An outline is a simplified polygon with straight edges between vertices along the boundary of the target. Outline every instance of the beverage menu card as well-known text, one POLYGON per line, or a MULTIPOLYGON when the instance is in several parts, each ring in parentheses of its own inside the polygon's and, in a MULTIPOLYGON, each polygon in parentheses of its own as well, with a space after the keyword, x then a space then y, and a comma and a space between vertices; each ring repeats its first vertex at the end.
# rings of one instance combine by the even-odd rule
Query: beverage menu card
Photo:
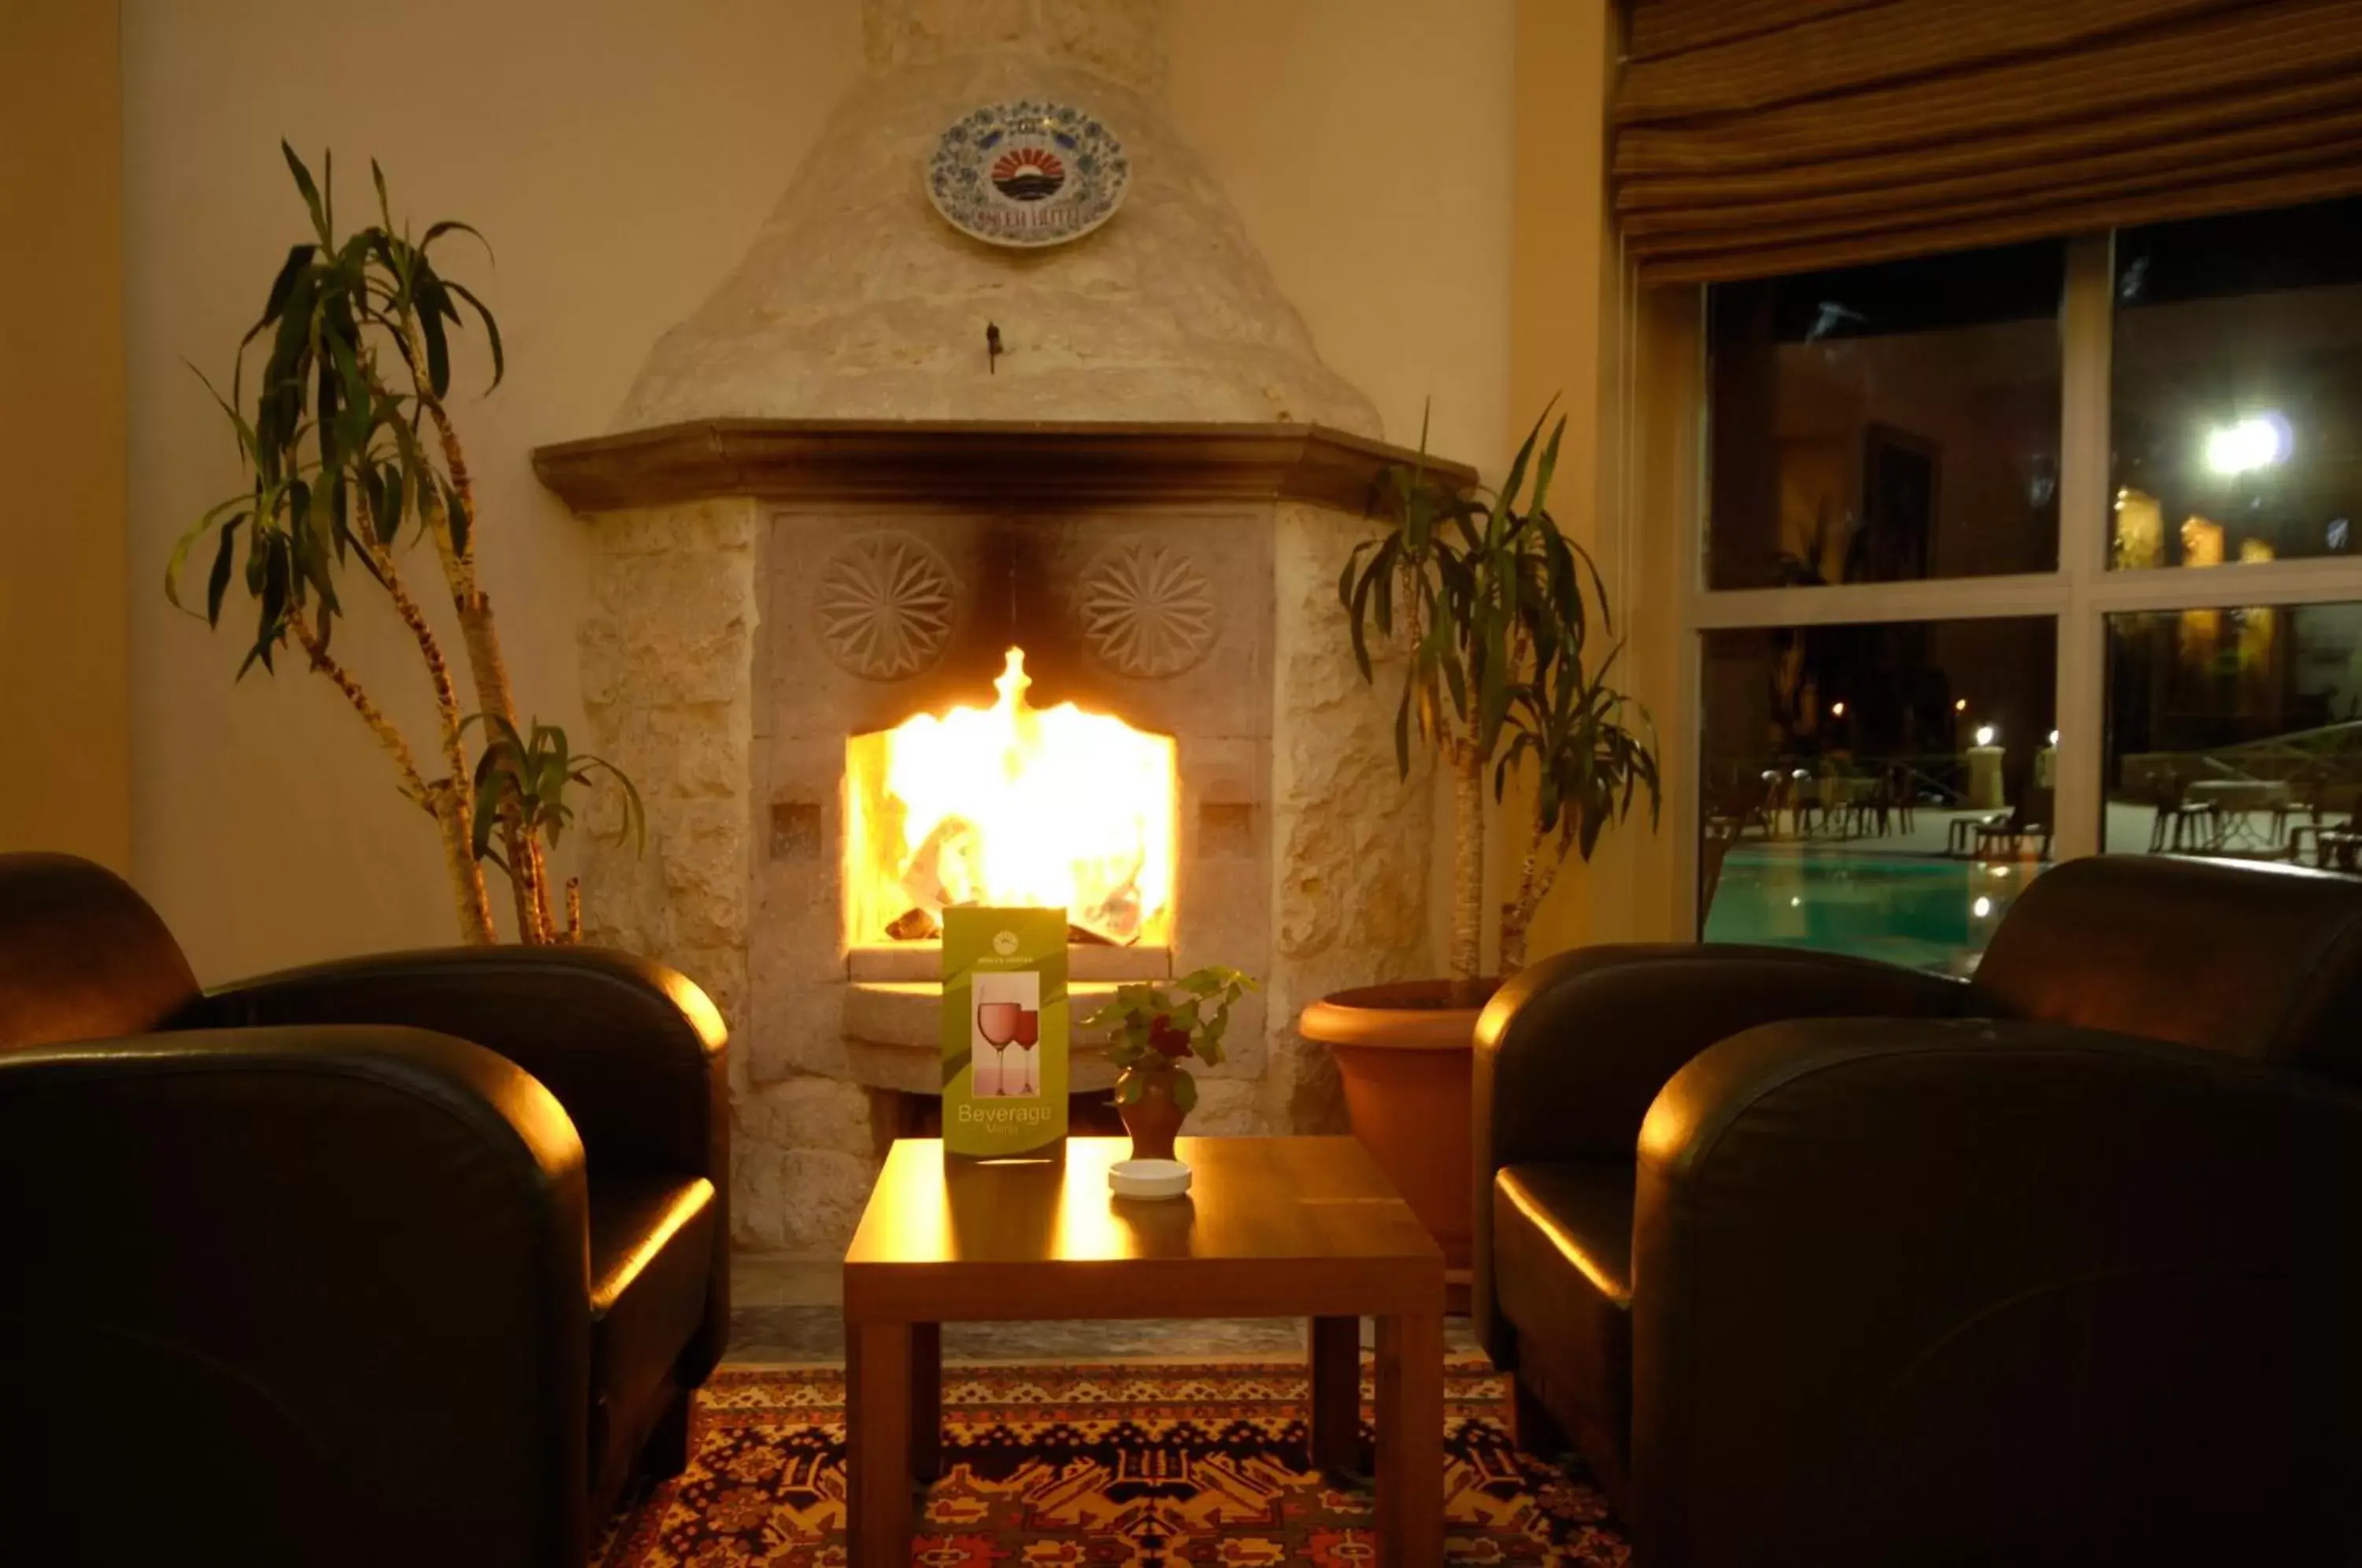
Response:
POLYGON ((946 1153, 973 1156, 1007 1156, 1050 1151, 1066 1137, 1068 1066, 1067 919, 1063 909, 952 907, 943 911, 944 993, 942 1121, 946 1153))

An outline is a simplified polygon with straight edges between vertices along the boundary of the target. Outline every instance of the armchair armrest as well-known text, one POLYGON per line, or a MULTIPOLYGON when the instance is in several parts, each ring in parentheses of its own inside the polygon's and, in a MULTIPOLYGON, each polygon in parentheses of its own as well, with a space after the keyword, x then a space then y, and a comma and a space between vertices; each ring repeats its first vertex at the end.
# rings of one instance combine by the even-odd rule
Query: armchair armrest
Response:
POLYGON ((598 948, 506 946, 427 950, 341 960, 256 977, 211 992, 199 1006, 202 1021, 222 1026, 341 1023, 404 1025, 446 1032, 472 1042, 522 1067, 554 1093, 578 1128, 592 1169, 707 1175, 720 1195, 727 1191, 726 1030, 717 1010, 693 982, 668 968, 627 954, 598 948))
POLYGON ((1474 1229, 1473 1309, 1479 1333, 1502 1365, 1513 1352, 1495 1324, 1493 1309, 1491 1198, 1496 1172, 1528 1161, 1631 1161, 1644 1116, 1661 1088, 1695 1055, 1731 1034, 1776 1020, 1850 1015, 1949 1016, 1960 1010, 1970 993, 1959 983, 1860 958, 1785 948, 1685 944, 1598 945, 1554 955, 1509 977, 1481 1015, 1474 1034, 1474 1229))
POLYGON ((2225 1055, 2064 1026, 2019 1022, 1844 1020, 1772 1024, 1715 1046, 1681 1069, 1654 1104, 1640 1136, 1634 1259, 1634 1543, 1653 1563, 2188 1560, 2199 1541, 2237 1540, 2235 1555, 2256 1562, 2347 1562, 2356 1544, 2349 1477, 2362 1456, 2362 1099, 2322 1078, 2225 1055))
POLYGON ((478 947, 418 951, 342 960, 258 977, 213 992, 198 1005, 213 1022, 246 1024, 359 1023, 406 1025, 442 1032, 472 1042, 523 1069, 555 1095, 578 1130, 592 1174, 703 1175, 714 1187, 715 1243, 709 1262, 705 1331, 693 1358, 707 1370, 721 1357, 729 1333, 730 1144, 725 1026, 703 991, 679 972, 624 952, 570 945, 478 947))
POLYGON ((532 1077, 466 1042, 410 1029, 316 1028, 189 1032, 0 1053, 0 1232, 8 1249, 8 1289, 0 1295, 0 1407, 38 1441, 17 1445, 9 1480, 30 1495, 105 1499, 108 1530, 141 1522, 208 1560, 579 1563, 586 1476, 587 1261, 583 1153, 561 1108, 532 1077), (153 1451, 159 1429, 187 1436, 160 1462, 153 1451))

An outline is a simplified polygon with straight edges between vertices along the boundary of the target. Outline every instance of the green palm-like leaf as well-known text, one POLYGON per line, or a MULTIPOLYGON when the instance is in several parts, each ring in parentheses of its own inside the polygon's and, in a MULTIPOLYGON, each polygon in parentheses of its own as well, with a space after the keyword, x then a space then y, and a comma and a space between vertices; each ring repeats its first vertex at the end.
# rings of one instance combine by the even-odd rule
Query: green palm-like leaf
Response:
POLYGON ((630 838, 637 851, 645 849, 646 814, 643 801, 631 778, 602 757, 573 752, 564 729, 535 721, 524 734, 496 714, 474 714, 462 722, 462 733, 481 723, 486 736, 474 778, 474 854, 506 871, 512 870, 494 846, 494 834, 507 827, 539 835, 555 845, 577 815, 569 797, 574 788, 592 789, 602 776, 620 789, 623 812, 618 838, 630 838))
MULTIPOLYGON (((491 312, 475 294, 465 286, 454 281, 447 281, 445 285, 451 293, 466 302, 475 312, 487 335, 488 345, 493 362, 493 374, 489 390, 496 389, 504 376, 504 353, 497 323, 491 312)), ((463 227, 467 226, 447 226, 463 227)))
POLYGON ((309 169, 283 138, 280 148, 323 243, 328 243, 331 237, 329 219, 319 187, 315 182, 309 169))

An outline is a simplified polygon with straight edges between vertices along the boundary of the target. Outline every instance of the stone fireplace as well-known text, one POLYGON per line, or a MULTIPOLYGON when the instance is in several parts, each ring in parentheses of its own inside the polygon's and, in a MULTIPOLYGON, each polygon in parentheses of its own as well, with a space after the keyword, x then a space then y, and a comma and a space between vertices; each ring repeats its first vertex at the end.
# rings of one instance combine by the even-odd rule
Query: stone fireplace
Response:
MULTIPOLYGON (((540 449, 535 469, 590 528, 590 612, 579 632, 585 701, 595 747, 636 779, 649 816, 646 851, 600 836, 582 852, 590 936, 673 963, 709 989, 733 1025, 734 1227, 742 1246, 833 1249, 849 1234, 888 1140, 920 1121, 939 1083, 933 911, 966 896, 1032 895, 1043 865, 1070 875, 1077 1016, 1117 984, 1227 963, 1266 982, 1233 1019, 1231 1060, 1207 1075, 1192 1131, 1243 1133, 1338 1126, 1333 1071, 1292 1029, 1297 1010, 1326 990, 1427 969, 1428 790, 1396 778, 1390 704, 1355 672, 1333 584, 1389 465, 1410 456, 1379 443, 1368 404, 1324 367, 1224 202, 1157 107, 1162 7, 1043 0, 1024 7, 875 0, 866 14, 873 78, 842 107, 735 273, 653 350, 611 435, 540 449), (930 210, 918 173, 936 134, 975 104, 1025 95, 1078 104, 1120 131, 1134 167, 1127 204, 1098 233, 1048 253, 1012 255, 966 238, 930 210), (1013 795, 967 764, 977 733, 1006 758, 1017 734, 1058 757, 1013 795)), ((1077 1037, 1071 1088, 1103 1090, 1112 1077, 1096 1040, 1077 1037)))

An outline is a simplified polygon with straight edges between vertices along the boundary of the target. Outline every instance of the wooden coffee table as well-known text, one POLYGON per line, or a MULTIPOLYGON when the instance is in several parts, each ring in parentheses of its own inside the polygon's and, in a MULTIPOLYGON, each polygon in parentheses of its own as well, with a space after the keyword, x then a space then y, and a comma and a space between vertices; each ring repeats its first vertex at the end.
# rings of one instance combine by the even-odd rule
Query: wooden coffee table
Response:
POLYGON ((1429 1568, 1441 1558, 1443 1256, 1363 1148, 1350 1137, 1182 1138, 1177 1154, 1194 1169, 1193 1192, 1181 1201, 1148 1202, 1110 1198, 1105 1168, 1130 1152, 1126 1139, 1073 1138, 1061 1163, 946 1161, 939 1140, 901 1140, 893 1146, 844 1260, 844 1299, 847 1346, 848 1524, 853 1568, 908 1568, 914 1487, 940 1473, 940 1323, 948 1320, 1304 1316, 1311 1320, 1311 1456, 1323 1470, 1352 1469, 1359 1430, 1359 1318, 1376 1317, 1377 1532, 1387 1568, 1429 1568))

